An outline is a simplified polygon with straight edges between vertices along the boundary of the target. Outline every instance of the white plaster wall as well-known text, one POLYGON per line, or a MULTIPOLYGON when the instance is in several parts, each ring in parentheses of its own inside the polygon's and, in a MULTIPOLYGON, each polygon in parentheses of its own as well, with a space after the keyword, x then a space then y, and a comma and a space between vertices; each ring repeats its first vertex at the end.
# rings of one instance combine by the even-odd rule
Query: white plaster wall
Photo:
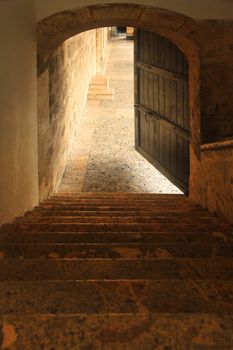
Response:
POLYGON ((37 19, 38 21, 54 13, 83 6, 98 4, 115 3, 132 3, 144 5, 151 5, 157 7, 164 8, 173 11, 178 12, 197 19, 233 19, 233 0, 125 0, 64 0, 36 0, 37 6, 37 19))
POLYGON ((37 148, 37 124, 36 101, 36 56, 35 33, 35 4, 33 0, 10 0, 6 1, 0 1, 0 109, 0 224, 9 221, 26 210, 37 204, 38 198, 38 171, 37 148))

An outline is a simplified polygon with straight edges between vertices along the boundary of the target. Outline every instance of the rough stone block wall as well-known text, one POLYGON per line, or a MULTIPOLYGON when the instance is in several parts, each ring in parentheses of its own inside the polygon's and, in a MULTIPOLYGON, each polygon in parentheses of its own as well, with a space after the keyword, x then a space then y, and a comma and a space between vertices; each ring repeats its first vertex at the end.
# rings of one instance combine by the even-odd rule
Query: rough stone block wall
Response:
POLYGON ((44 199, 57 190, 66 165, 72 143, 73 137, 77 129, 78 123, 82 116, 85 107, 90 78, 96 71, 96 30, 92 30, 78 35, 64 42, 56 51, 50 60, 48 69, 38 78, 38 108, 39 130, 39 182, 40 200, 44 199))
POLYGON ((228 221, 233 223, 233 160, 233 140, 229 138, 229 140, 205 144, 201 148, 201 161, 195 160, 195 155, 191 151, 191 162, 194 162, 195 167, 194 167, 192 176, 194 177, 190 182, 191 187, 190 190, 192 194, 192 199, 196 202, 206 207, 212 212, 214 212, 220 215, 228 221))
POLYGON ((218 141, 229 137, 233 137, 233 61, 233 22, 231 21, 212 23, 208 21, 203 23, 202 24, 204 35, 202 43, 203 42, 201 54, 201 68, 200 95, 202 103, 201 108, 201 112, 202 118, 201 122, 202 138, 202 143, 218 141))
POLYGON ((223 148, 210 151, 212 150, 202 152, 203 185, 204 201, 205 205, 212 211, 220 214, 224 213, 224 217, 228 220, 233 223, 233 148, 223 148))
POLYGON ((109 32, 108 28, 100 28, 96 29, 96 47, 97 53, 96 58, 96 64, 97 72, 102 73, 102 68, 103 70, 102 64, 105 58, 106 48, 106 47, 108 43, 108 32, 109 32))

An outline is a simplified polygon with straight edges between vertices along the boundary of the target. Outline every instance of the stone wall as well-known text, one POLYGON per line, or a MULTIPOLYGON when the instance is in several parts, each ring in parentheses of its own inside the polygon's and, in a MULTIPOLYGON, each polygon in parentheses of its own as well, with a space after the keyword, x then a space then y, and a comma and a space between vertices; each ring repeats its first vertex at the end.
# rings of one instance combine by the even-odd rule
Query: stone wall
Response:
POLYGON ((37 121, 36 98, 36 31, 34 5, 33 0, 15 0, 13 1, 0 1, 0 45, 1 49, 0 56, 0 166, 0 225, 11 220, 15 217, 23 214, 27 210, 38 204, 38 173, 37 150, 37 121))
POLYGON ((95 74, 96 70, 96 31, 92 30, 73 37, 62 44, 56 51, 50 60, 48 69, 38 78, 38 107, 39 129, 39 184, 40 200, 44 199, 57 190, 64 171, 72 143, 73 137, 76 131, 79 121, 82 117, 86 102, 89 83, 91 76, 95 74))
POLYGON ((233 142, 231 148, 221 148, 213 150, 206 150, 202 152, 202 159, 203 179, 204 187, 203 185, 204 201, 205 205, 210 210, 216 213, 220 214, 224 213, 224 216, 228 221, 233 222, 233 142))
POLYGON ((202 23, 203 37, 200 35, 199 41, 202 48, 200 53, 201 57, 201 71, 200 90, 202 123, 201 124, 202 136, 201 134, 202 143, 217 141, 233 136, 233 22, 212 22, 207 21, 202 23))
POLYGON ((96 30, 96 44, 97 44, 96 48, 97 52, 96 58, 96 64, 97 72, 102 73, 103 73, 104 69, 103 64, 106 58, 105 56, 107 52, 106 48, 108 43, 108 40, 109 32, 108 28, 99 28, 97 29, 96 30))
MULTIPOLYGON (((191 181, 191 186, 196 187, 191 189, 192 195, 192 199, 206 207, 211 211, 223 217, 228 221, 233 223, 233 139, 229 139, 224 141, 206 144, 201 147, 201 162, 195 161, 195 165, 198 164, 193 173, 194 177, 193 181, 191 181)), ((192 155, 192 159, 194 159, 194 155, 192 155)))

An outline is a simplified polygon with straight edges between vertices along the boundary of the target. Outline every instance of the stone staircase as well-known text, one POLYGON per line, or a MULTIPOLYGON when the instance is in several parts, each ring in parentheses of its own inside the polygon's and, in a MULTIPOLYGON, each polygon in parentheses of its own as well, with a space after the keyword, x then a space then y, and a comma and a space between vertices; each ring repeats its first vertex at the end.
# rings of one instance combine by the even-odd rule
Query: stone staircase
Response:
POLYGON ((105 75, 96 75, 91 78, 91 80, 89 86, 88 96, 88 100, 113 100, 114 98, 115 90, 110 88, 109 85, 109 77, 105 75))
POLYGON ((123 350, 218 350, 233 349, 233 244, 232 227, 200 207, 195 205, 182 195, 137 194, 112 193, 82 193, 57 195, 46 201, 11 224, 2 226, 0 237, 0 350, 123 350))

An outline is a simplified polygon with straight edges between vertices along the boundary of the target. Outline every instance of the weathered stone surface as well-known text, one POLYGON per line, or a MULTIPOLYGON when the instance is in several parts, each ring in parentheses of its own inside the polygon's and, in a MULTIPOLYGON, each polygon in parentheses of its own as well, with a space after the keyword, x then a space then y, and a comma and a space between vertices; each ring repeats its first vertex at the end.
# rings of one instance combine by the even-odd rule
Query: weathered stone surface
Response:
MULTIPOLYGON (((60 194, 42 204, 39 208, 39 213, 47 211, 48 217, 55 207, 56 212, 79 211, 78 219, 82 217, 88 207, 96 212, 96 207, 103 205, 105 217, 114 215, 120 206, 126 209, 132 203, 139 208, 141 217, 144 210, 153 212, 154 217, 160 218, 162 208, 168 218, 182 213, 189 225, 180 225, 180 232, 168 224, 163 227, 164 232, 157 233, 155 228, 149 233, 139 231, 129 232, 125 223, 124 232, 96 232, 91 223, 85 233, 77 233, 75 224, 69 225, 69 232, 65 233, 62 221, 54 227, 54 233, 50 232, 50 227, 42 226, 45 232, 30 231, 26 225, 18 226, 19 231, 10 233, 16 229, 16 225, 8 226, 6 232, 0 232, 0 346, 1 350, 42 349, 79 349, 152 350, 156 349, 193 350, 199 349, 232 350, 233 310, 233 272, 232 227, 223 223, 216 225, 211 214, 207 214, 212 224, 202 224, 203 231, 192 232, 190 228, 199 227, 200 211, 204 217, 207 212, 192 204, 183 195, 124 194, 78 193, 71 196, 60 194), (114 210, 107 211, 110 203, 114 210)), ((34 214, 31 218, 38 218, 38 207, 34 214)))
POLYGON ((98 243, 68 243, 64 244, 54 243, 31 243, 0 244, 0 259, 50 259, 54 260, 61 259, 66 259, 68 260, 84 258, 91 259, 95 258, 134 259, 152 258, 157 259, 188 258, 224 258, 233 259, 233 243, 226 244, 222 243, 189 243, 188 245, 185 243, 174 243, 169 243, 98 243))
POLYGON ((152 314, 138 313, 125 315, 107 314, 87 316, 83 315, 74 315, 70 316, 64 315, 6 316, 2 322, 3 327, 2 336, 4 344, 11 345, 10 350, 29 349, 37 350, 55 348, 59 350, 136 350, 187 350, 206 349, 217 350, 221 349, 228 350, 232 350, 233 336, 233 317, 230 315, 219 315, 198 313, 194 315, 182 314, 152 314), (16 336, 9 339, 8 333, 5 331, 10 328, 16 336))
POLYGON ((95 233, 100 232, 144 232, 165 232, 168 230, 175 232, 181 232, 187 230, 189 230, 194 233, 211 231, 218 230, 223 232, 231 228, 227 225, 219 224, 209 222, 209 224, 197 222, 198 223, 193 222, 183 223, 181 220, 175 223, 143 223, 138 224, 134 223, 94 223, 63 223, 59 224, 53 223, 17 223, 9 225, 3 225, 1 232, 28 232, 32 233, 55 232, 60 228, 60 232, 76 232, 80 233, 87 232, 91 232, 95 233))
POLYGON ((47 315, 50 314, 103 314, 114 313, 119 314, 140 313, 180 313, 191 314, 200 313, 233 314, 233 306, 232 302, 233 288, 232 282, 222 282, 197 280, 193 281, 189 280, 164 280, 150 281, 146 280, 130 281, 61 281, 53 282, 49 281, 29 282, 4 282, 0 283, 0 295, 1 315, 10 315, 14 309, 14 314, 22 314, 26 315, 41 314, 47 315))
POLYGON ((229 221, 233 222, 233 149, 230 144, 230 148, 224 147, 226 143, 222 143, 223 148, 216 149, 210 150, 203 150, 202 155, 202 166, 204 178, 204 204, 213 212, 224 215, 229 221))
POLYGON ((199 279, 206 280, 233 280, 233 264, 232 259, 178 259, 180 258, 166 259, 160 258, 156 259, 152 258, 138 259, 107 259, 109 258, 89 259, 80 259, 72 259, 58 260, 50 259, 46 260, 22 259, 19 264, 18 259, 6 259, 0 260, 0 281, 39 281, 43 279, 48 281, 73 280, 149 280, 185 280, 190 279, 195 280, 199 279))
POLYGON ((63 233, 51 232, 42 233, 34 232, 13 232, 1 233, 1 243, 8 242, 12 244, 17 243, 65 243, 141 243, 153 244, 156 243, 184 243, 188 244, 195 243, 232 243, 233 239, 220 230, 211 230, 208 232, 192 232, 191 229, 188 233, 186 232, 172 233, 142 232, 135 233, 135 232, 112 232, 79 233, 75 232, 67 232, 63 233))
POLYGON ((89 31, 91 32, 81 34, 67 41, 58 49, 50 60, 49 67, 38 79, 38 92, 39 100, 38 104, 39 124, 39 181, 40 199, 43 199, 55 191, 58 187, 67 162, 68 157, 72 145, 73 137, 77 129, 78 123, 82 116, 86 102, 90 78, 96 72, 96 31, 89 31))

